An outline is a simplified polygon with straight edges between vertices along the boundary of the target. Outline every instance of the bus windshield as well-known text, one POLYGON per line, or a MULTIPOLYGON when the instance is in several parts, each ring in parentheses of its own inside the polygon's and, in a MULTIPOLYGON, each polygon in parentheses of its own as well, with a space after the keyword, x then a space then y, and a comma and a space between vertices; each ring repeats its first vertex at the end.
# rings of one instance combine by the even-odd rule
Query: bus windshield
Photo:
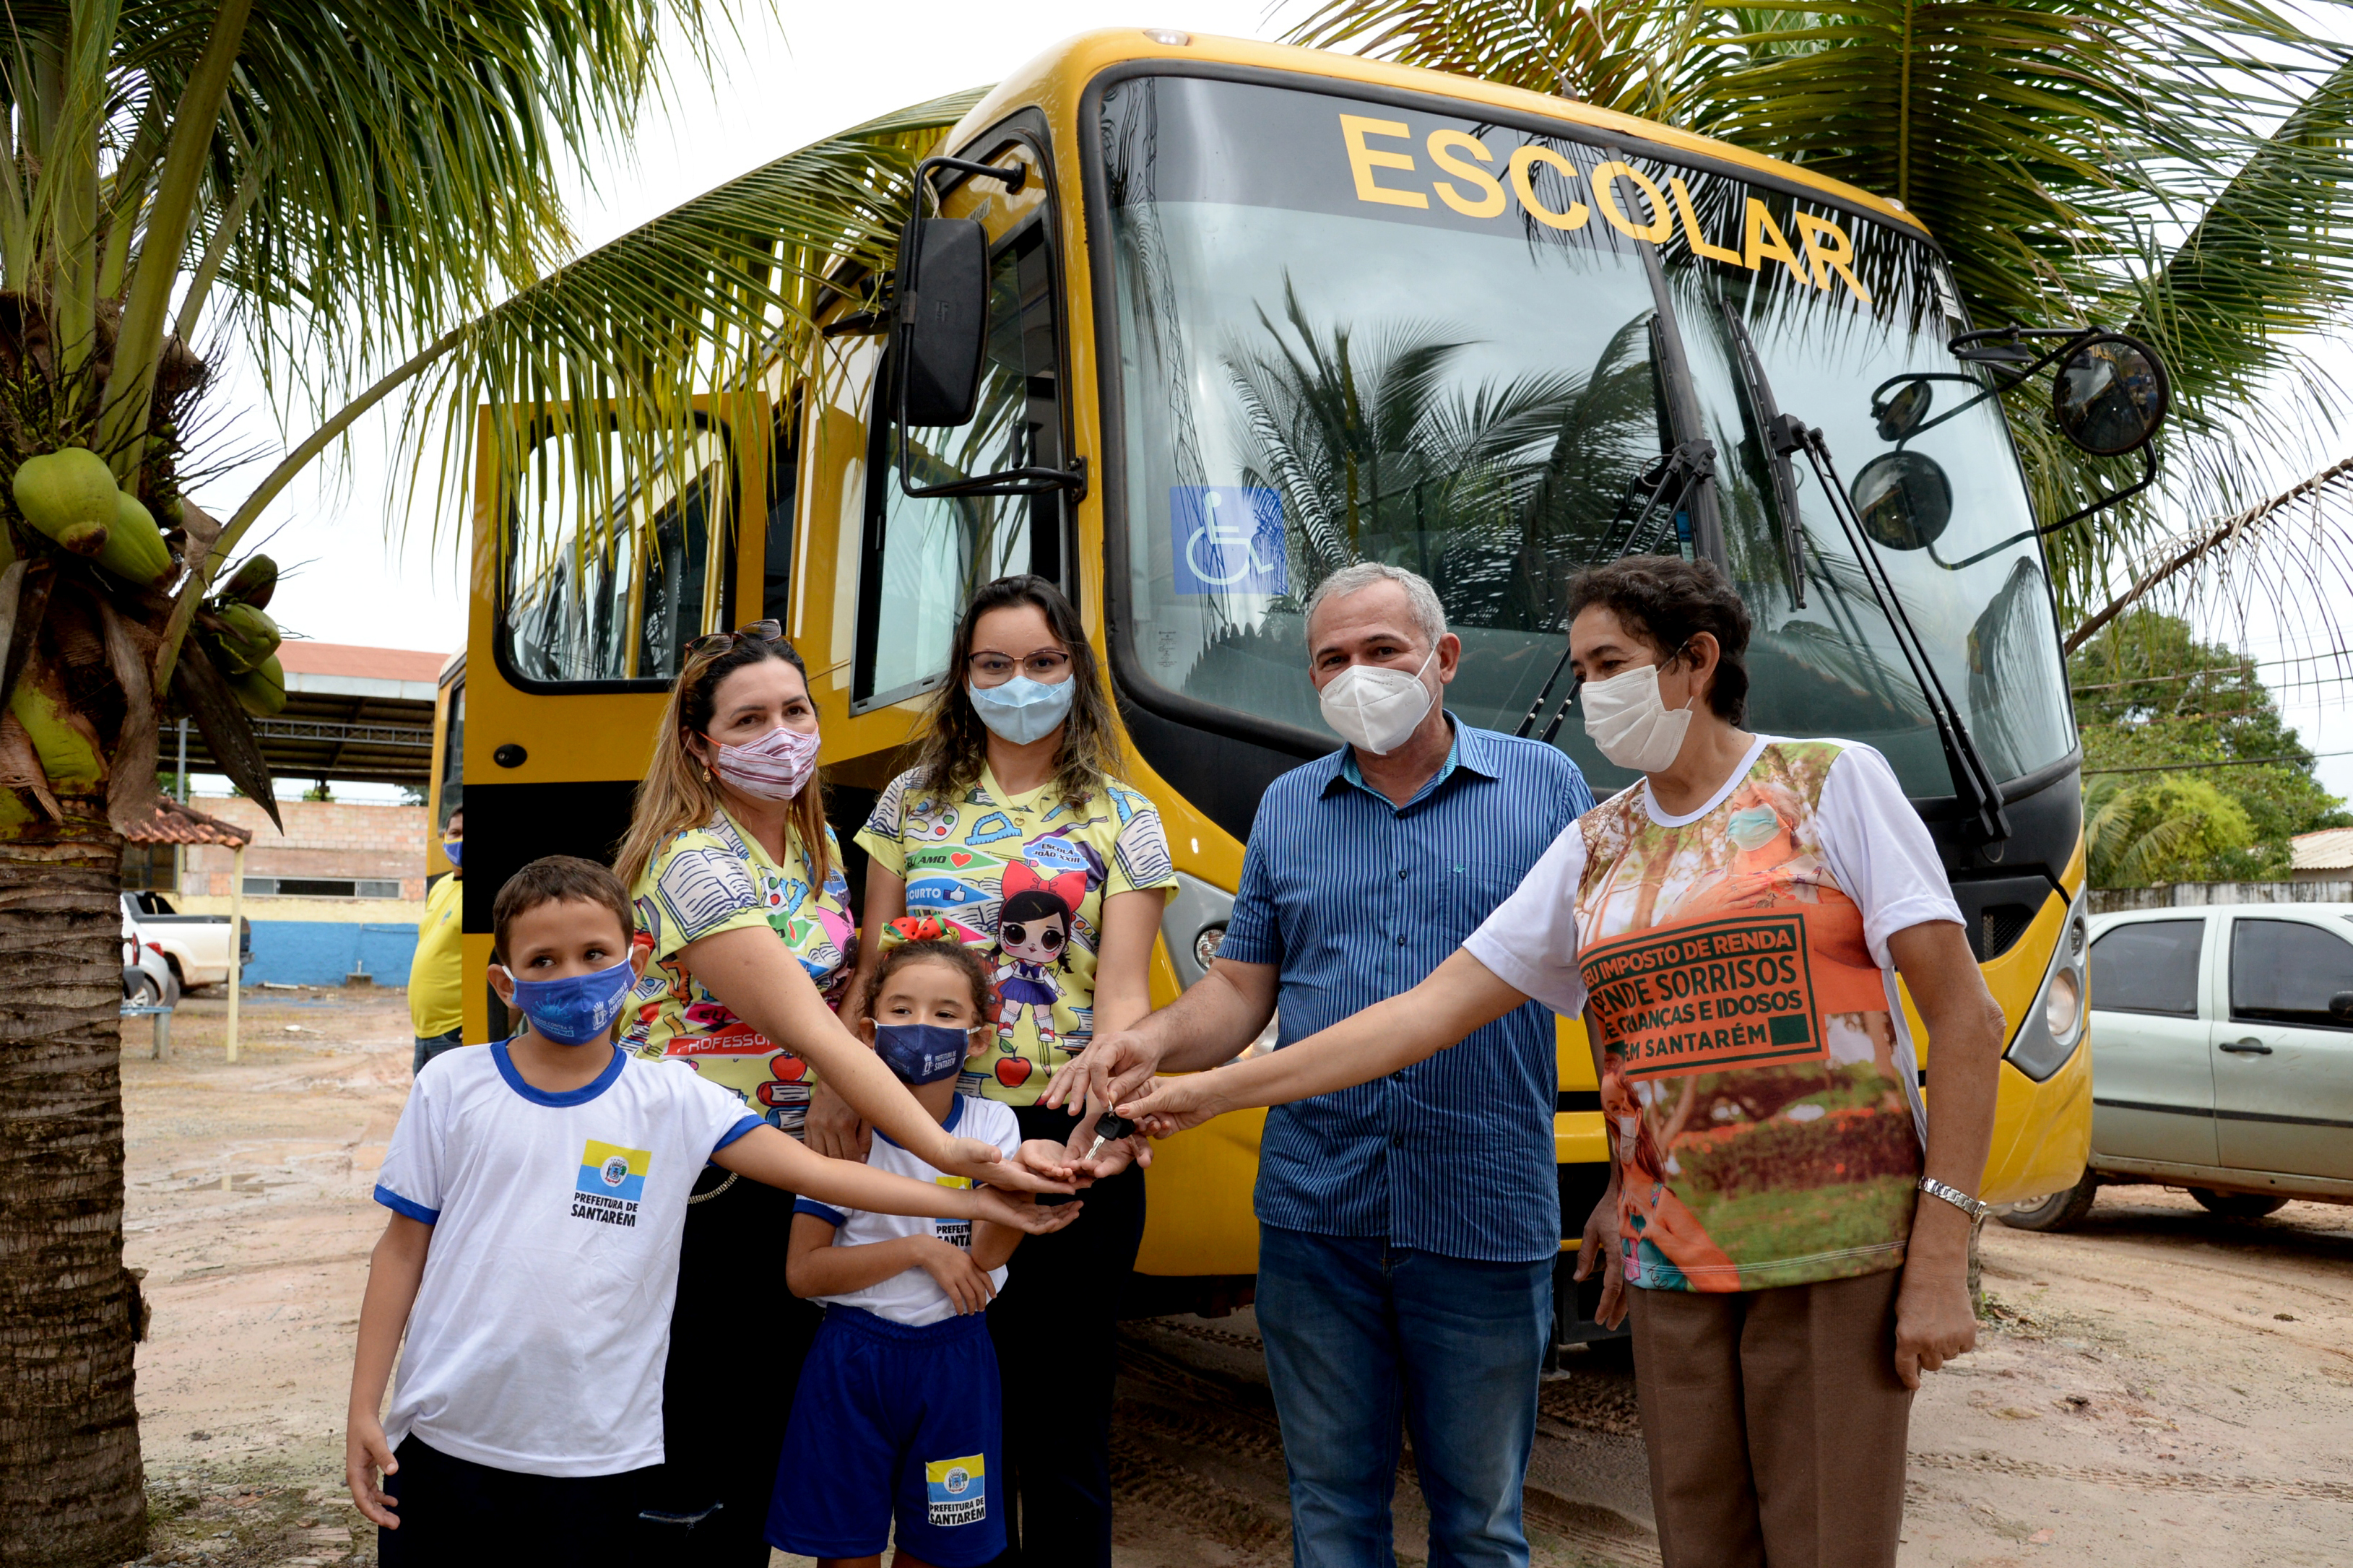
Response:
MULTIPOLYGON (((1103 93, 1103 166, 1114 259, 1119 418, 1130 668, 1173 694, 1223 710, 1296 751, 1327 741, 1307 674, 1302 606, 1317 581, 1351 559, 1386 560, 1430 577, 1465 649, 1447 705, 1466 723, 1515 730, 1561 659, 1566 580, 1580 566, 1630 553, 1715 554, 1732 572, 1756 619, 1750 727, 1779 734, 1841 736, 1880 747, 1915 798, 1955 794, 1930 710, 1842 528, 1810 475, 1778 489, 1762 432, 1767 403, 1820 427, 1905 611, 1992 773, 2006 781, 2063 760, 2074 745, 2048 589, 2000 408, 1943 346, 1953 331, 1940 262, 1916 237, 1776 188, 1588 142, 1308 91, 1165 76, 1118 81, 1103 93), (1664 454, 1711 442, 1715 482, 1648 505, 1664 454)), ((1598 756, 1573 710, 1556 739, 1602 788, 1630 778, 1598 756)), ((1547 720, 1569 691, 1565 672, 1544 704, 1547 720)))

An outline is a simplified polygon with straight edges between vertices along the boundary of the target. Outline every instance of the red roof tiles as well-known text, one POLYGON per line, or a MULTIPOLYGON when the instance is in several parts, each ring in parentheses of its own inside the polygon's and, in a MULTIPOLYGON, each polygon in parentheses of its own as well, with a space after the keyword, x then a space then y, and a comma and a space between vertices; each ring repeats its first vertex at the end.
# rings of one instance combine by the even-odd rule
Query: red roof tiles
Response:
POLYGON ((153 822, 132 828, 123 835, 128 842, 150 845, 214 845, 236 848, 250 843, 252 831, 214 817, 194 807, 174 801, 157 806, 153 822))

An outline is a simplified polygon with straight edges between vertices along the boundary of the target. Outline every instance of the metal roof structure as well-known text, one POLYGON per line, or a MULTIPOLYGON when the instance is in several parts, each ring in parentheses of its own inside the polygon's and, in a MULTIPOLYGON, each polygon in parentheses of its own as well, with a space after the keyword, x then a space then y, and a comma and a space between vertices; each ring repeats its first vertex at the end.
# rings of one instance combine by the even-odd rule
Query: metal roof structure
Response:
MULTIPOLYGON (((444 653, 373 647, 289 639, 277 651, 286 677, 287 706, 280 714, 251 721, 273 778, 290 784, 322 779, 427 786, 431 778, 434 706, 444 653)), ((195 725, 186 725, 187 767, 192 773, 220 771, 195 725)), ((167 731, 161 748, 165 766, 176 765, 178 734, 167 731)))

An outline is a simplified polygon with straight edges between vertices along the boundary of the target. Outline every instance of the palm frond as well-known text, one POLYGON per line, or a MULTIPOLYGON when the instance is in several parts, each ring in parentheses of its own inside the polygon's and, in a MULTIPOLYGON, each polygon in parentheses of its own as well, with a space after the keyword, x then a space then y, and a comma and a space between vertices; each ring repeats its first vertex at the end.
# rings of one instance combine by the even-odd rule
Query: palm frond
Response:
POLYGON ((1688 11, 1636 0, 1330 0, 1292 30, 1288 41, 1312 47, 1342 49, 1640 113, 1653 113, 1664 108, 1659 65, 1676 52, 1688 11))
MULTIPOLYGON (((2315 22, 2255 0, 2193 0, 2155 7, 2135 0, 1849 0, 1826 10, 1810 0, 1763 0, 1741 7, 1645 0, 1577 5, 1560 0, 1329 0, 1293 31, 1292 39, 1586 99, 1706 132, 1896 199, 1936 234, 1979 324, 2103 325, 2145 334, 2168 359, 2179 417, 2160 439, 2166 481, 2155 491, 2049 542, 2063 620, 2090 612, 2109 596, 2116 563, 2144 558, 2180 530, 2165 517, 2229 515, 2262 500, 2266 458, 2334 428, 2339 399, 2306 356, 2300 339, 2353 319, 2353 51, 2315 22)), ((2039 512, 2055 519, 2138 472, 2137 462, 2090 464, 2063 445, 2042 410, 2021 394, 2008 405, 2039 512)))
POLYGON ((913 105, 818 142, 743 175, 568 263, 465 327, 450 351, 421 382, 406 410, 403 437, 418 458, 429 434, 441 437, 441 486, 470 479, 478 405, 492 411, 483 426, 510 483, 522 473, 536 438, 561 433, 582 485, 574 496, 577 517, 610 516, 623 476, 645 478, 691 446, 698 399, 707 407, 745 398, 771 363, 808 358, 824 289, 865 288, 890 266, 916 162, 987 89, 977 89, 913 105))

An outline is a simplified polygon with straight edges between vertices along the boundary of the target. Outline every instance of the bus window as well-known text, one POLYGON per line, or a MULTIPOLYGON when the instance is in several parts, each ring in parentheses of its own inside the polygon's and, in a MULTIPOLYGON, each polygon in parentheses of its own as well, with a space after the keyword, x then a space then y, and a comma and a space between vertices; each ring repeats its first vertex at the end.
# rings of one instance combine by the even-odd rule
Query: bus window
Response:
MULTIPOLYGON (((1032 572, 1068 586, 1063 569, 1064 508, 1061 494, 911 499, 901 491, 887 410, 877 408, 870 480, 853 711, 886 705, 926 689, 941 673, 955 619, 976 586, 1002 575, 1032 572)), ((908 469, 919 486, 1024 466, 1062 467, 1059 335, 1047 224, 1031 222, 1000 247, 992 260, 990 332, 977 412, 965 426, 906 432, 908 469)), ((879 398, 890 377, 876 378, 879 398)))
MULTIPOLYGON (((659 689, 678 673, 688 641, 728 623, 733 584, 727 515, 734 481, 728 445, 722 430, 705 427, 676 465, 657 465, 654 478, 630 481, 602 509, 585 498, 572 441, 548 438, 530 463, 508 520, 505 595, 499 650, 509 675, 523 687, 588 684, 659 689)), ((625 468, 618 437, 607 436, 597 457, 610 473, 625 468)))
POLYGON ((451 681, 448 691, 444 752, 436 817, 436 829, 446 828, 450 811, 462 804, 463 742, 465 688, 462 667, 451 681))
POLYGON ((1658 363, 1657 302, 1642 245, 1591 216, 1581 197, 1604 153, 1569 142, 1544 142, 1515 166, 1510 145, 1458 156, 1520 184, 1554 221, 1493 223, 1433 207, 1392 223, 1397 205, 1359 204, 1344 185, 1315 189, 1257 151, 1333 140, 1347 100, 1222 82, 1163 78, 1121 83, 1105 93, 1103 139, 1116 298, 1126 531, 1124 627, 1140 674, 1170 694, 1282 729, 1274 743, 1303 752, 1326 735, 1306 671, 1303 605, 1317 582, 1341 564, 1368 559, 1409 568, 1432 582, 1464 651, 1447 704, 1471 723, 1510 731, 1558 664, 1566 580, 1594 558, 1688 548, 1672 508, 1626 512, 1639 477, 1672 441, 1658 363))

